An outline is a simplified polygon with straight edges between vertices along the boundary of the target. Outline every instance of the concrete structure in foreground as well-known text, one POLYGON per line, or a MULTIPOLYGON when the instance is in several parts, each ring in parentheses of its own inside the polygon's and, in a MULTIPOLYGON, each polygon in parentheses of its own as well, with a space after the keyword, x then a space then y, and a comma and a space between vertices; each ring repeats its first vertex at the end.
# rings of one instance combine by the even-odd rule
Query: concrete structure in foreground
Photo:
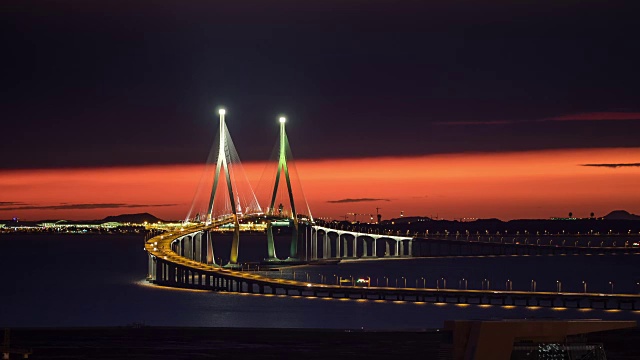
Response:
POLYGON ((12 348, 10 341, 10 331, 8 328, 4 330, 4 338, 2 346, 0 348, 0 353, 2 353, 2 360, 8 360, 12 358, 11 354, 19 355, 22 359, 28 359, 32 353, 32 349, 26 349, 12 348))
POLYGON ((450 360, 498 360, 521 359, 582 359, 603 360, 607 359, 601 344, 589 344, 575 337, 589 333, 637 327, 636 321, 567 320, 457 320, 445 322, 445 331, 452 331, 450 360))

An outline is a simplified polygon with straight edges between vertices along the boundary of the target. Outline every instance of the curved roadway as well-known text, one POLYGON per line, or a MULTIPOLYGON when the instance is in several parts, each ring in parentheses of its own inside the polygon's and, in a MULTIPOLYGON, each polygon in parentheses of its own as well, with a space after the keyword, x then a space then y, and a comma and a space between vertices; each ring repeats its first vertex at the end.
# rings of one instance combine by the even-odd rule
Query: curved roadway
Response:
MULTIPOLYGON (((145 250, 158 259, 173 266, 192 270, 200 274, 236 281, 236 289, 230 291, 264 293, 266 287, 270 288, 272 294, 276 294, 277 289, 283 290, 284 295, 379 300, 406 300, 411 301, 480 304, 557 307, 558 300, 565 308, 568 302, 576 303, 574 307, 627 309, 634 310, 640 307, 640 296, 632 294, 572 293, 554 292, 504 291, 412 288, 378 287, 362 287, 322 284, 267 277, 257 274, 223 268, 217 265, 206 264, 180 256, 171 249, 172 242, 181 237, 192 233, 212 229, 222 224, 199 226, 150 238, 145 244, 145 250), (259 288, 256 292, 254 284, 259 288), (596 305, 602 303, 602 308, 596 305), (586 306, 580 304, 587 302, 586 306)), ((190 288, 214 288, 200 284, 176 282, 170 286, 190 288)))

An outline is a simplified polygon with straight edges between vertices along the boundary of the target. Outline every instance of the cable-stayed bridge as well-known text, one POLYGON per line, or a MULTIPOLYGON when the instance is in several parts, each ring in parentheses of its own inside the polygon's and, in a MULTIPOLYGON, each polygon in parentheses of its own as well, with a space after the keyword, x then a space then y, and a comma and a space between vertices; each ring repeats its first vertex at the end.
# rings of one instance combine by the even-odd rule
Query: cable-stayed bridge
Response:
POLYGON ((226 268, 211 263, 211 254, 202 252, 211 226, 219 226, 223 223, 199 225, 187 230, 162 235, 149 239, 144 246, 149 255, 148 279, 158 285, 182 288, 253 294, 262 294, 267 296, 286 295, 332 299, 342 299, 407 302, 468 305, 473 304, 484 306, 494 305, 563 308, 579 308, 629 310, 640 310, 640 296, 636 294, 604 293, 587 292, 585 285, 584 292, 536 291, 535 286, 529 291, 515 290, 509 287, 505 290, 489 289, 489 285, 482 289, 468 289, 465 282, 464 288, 447 288, 446 281, 431 289, 416 281, 415 286, 407 285, 406 280, 403 285, 378 284, 362 287, 351 284, 344 286, 342 282, 334 284, 323 281, 316 283, 294 279, 292 280, 266 276, 255 272, 248 272, 235 268, 226 268))
POLYGON ((156 236, 146 241, 145 248, 149 257, 148 279, 157 284, 177 287, 253 293, 388 300, 443 302, 534 306, 550 306, 631 309, 640 308, 640 296, 628 294, 613 294, 585 293, 540 292, 514 291, 510 289, 503 291, 451 289, 442 288, 430 289, 425 286, 412 288, 405 287, 374 286, 363 287, 322 284, 280 279, 239 271, 242 266, 238 263, 240 236, 243 223, 261 223, 266 233, 264 265, 297 265, 315 261, 322 262, 346 259, 367 259, 411 257, 424 254, 426 245, 426 255, 462 256, 493 255, 547 255, 640 253, 639 248, 603 247, 587 247, 562 243, 553 244, 553 239, 532 242, 500 239, 499 243, 491 237, 462 238, 424 234, 375 233, 370 230, 335 228, 316 224, 302 192, 299 179, 291 176, 295 169, 285 128, 286 118, 280 117, 280 134, 275 153, 277 162, 274 177, 267 176, 268 195, 262 207, 245 173, 225 122, 226 110, 219 109, 219 135, 209 157, 212 173, 203 181, 207 202, 199 206, 197 199, 202 188, 198 189, 194 203, 182 229, 156 236), (274 244, 273 225, 285 221, 292 231, 288 257, 282 259, 277 257, 274 244), (217 263, 214 251, 214 234, 223 227, 233 232, 228 264, 217 263), (310 234, 310 253, 300 256, 299 245, 303 233, 310 234))
POLYGON ((378 243, 384 243, 385 249, 380 256, 411 256, 411 237, 390 235, 370 234, 362 232, 336 229, 316 225, 299 183, 299 179, 291 176, 295 170, 292 166, 292 154, 285 127, 287 118, 283 117, 278 118, 280 129, 275 159, 277 163, 274 174, 270 173, 264 181, 268 183, 268 194, 266 206, 262 207, 245 173, 225 121, 226 110, 220 108, 218 137, 208 161, 212 168, 208 201, 204 209, 200 208, 195 200, 185 222, 187 229, 197 225, 200 230, 178 239, 172 247, 176 252, 205 263, 220 266, 224 264, 216 264, 216 257, 213 252, 214 244, 211 230, 231 226, 233 234, 229 263, 223 265, 228 268, 238 268, 241 222, 259 222, 264 225, 266 236, 266 255, 264 262, 270 264, 295 264, 310 260, 378 257, 378 243), (292 232, 288 256, 284 259, 277 258, 273 233, 273 224, 286 219, 292 232), (298 252, 302 225, 311 235, 311 254, 302 260, 298 252), (192 219, 191 214, 197 210, 198 215, 192 219), (303 209, 302 215, 298 211, 299 207, 303 209))
MULTIPOLYGON (((202 182, 197 193, 206 192, 209 198, 205 206, 198 203, 198 193, 185 220, 186 229, 195 226, 202 227, 201 234, 185 240, 187 250, 192 246, 198 247, 197 254, 209 254, 201 259, 207 264, 220 265, 215 263, 216 258, 213 254, 214 245, 210 231, 224 226, 233 230, 233 236, 229 261, 224 267, 236 268, 238 263, 241 223, 259 223, 266 230, 266 254, 265 261, 273 264, 285 261, 290 264, 299 262, 298 247, 301 226, 310 227, 313 223, 313 218, 297 178, 291 177, 295 170, 292 166, 292 155, 285 128, 286 117, 279 117, 280 130, 277 151, 275 173, 273 177, 268 176, 264 181, 270 183, 268 198, 265 198, 265 207, 261 205, 246 175, 226 124, 226 110, 219 109, 219 129, 217 138, 207 163, 212 169, 210 177, 202 182), (291 239, 288 256, 284 259, 279 259, 276 254, 272 227, 277 223, 286 220, 291 230, 291 239), (295 188, 300 189, 296 194, 295 188), (304 210, 299 214, 298 209, 304 210)), ((179 246, 180 250, 185 247, 181 240, 179 246)))

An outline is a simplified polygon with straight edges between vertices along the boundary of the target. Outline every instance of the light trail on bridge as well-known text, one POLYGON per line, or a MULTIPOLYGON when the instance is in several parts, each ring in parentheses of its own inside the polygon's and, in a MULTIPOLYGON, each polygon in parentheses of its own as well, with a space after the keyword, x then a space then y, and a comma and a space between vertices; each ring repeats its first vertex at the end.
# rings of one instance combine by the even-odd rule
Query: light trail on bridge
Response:
POLYGON ((171 245, 180 238, 219 225, 215 224, 181 231, 171 235, 162 235, 149 239, 144 246, 149 254, 150 273, 149 279, 159 285, 230 292, 263 294, 268 291, 273 295, 283 295, 327 298, 423 302, 441 303, 446 304, 460 303, 476 305, 533 306, 556 308, 581 308, 629 310, 640 308, 640 296, 632 294, 618 294, 553 292, 485 290, 390 287, 362 287, 321 284, 294 280, 272 278, 257 274, 222 268, 216 265, 210 265, 180 256, 171 249, 171 245))

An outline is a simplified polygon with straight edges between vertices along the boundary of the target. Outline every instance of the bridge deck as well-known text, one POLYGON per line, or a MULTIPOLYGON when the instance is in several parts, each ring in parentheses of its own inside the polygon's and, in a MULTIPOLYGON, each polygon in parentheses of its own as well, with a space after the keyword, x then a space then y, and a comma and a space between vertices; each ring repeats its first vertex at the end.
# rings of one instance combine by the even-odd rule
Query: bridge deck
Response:
POLYGON ((258 274, 223 268, 217 265, 202 263, 179 255, 171 249, 172 242, 184 236, 211 229, 219 224, 204 226, 199 226, 167 235, 162 235, 151 238, 145 244, 145 248, 154 264, 155 274, 150 280, 160 285, 184 288, 280 295, 295 295, 299 296, 375 300, 490 305, 560 307, 634 310, 640 309, 640 296, 633 294, 617 294, 550 292, 479 290, 379 287, 360 287, 312 283, 294 280, 272 278, 258 274))

